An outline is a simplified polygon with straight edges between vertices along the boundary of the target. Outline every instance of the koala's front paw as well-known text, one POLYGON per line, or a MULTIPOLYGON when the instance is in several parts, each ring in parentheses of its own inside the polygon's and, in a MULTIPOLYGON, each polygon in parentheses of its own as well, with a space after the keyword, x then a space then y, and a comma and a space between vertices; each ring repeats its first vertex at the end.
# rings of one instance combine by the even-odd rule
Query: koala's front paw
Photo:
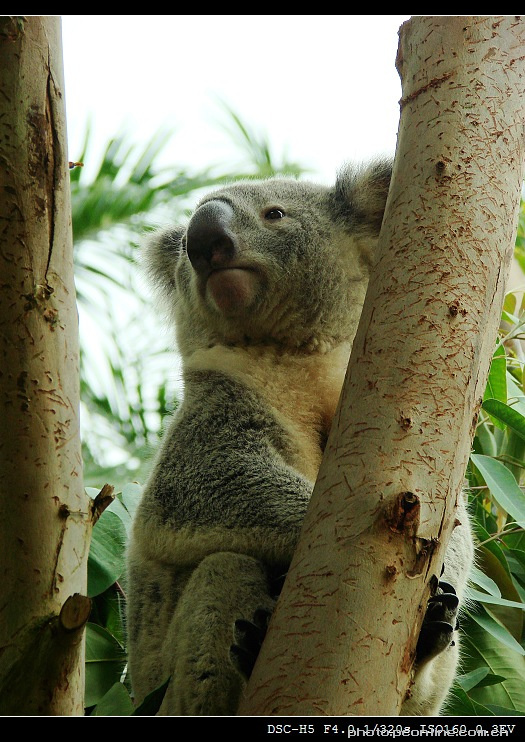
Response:
POLYGON ((265 636, 271 615, 271 612, 264 609, 259 609, 254 612, 253 621, 242 619, 235 621, 234 628, 234 643, 230 648, 230 658, 233 664, 247 681, 250 677, 265 636))
POLYGON ((445 582, 439 582, 436 594, 429 599, 426 613, 420 633, 416 650, 416 662, 420 665, 428 661, 449 647, 454 645, 452 639, 454 631, 458 628, 457 617, 459 605, 459 600, 453 586, 445 582))

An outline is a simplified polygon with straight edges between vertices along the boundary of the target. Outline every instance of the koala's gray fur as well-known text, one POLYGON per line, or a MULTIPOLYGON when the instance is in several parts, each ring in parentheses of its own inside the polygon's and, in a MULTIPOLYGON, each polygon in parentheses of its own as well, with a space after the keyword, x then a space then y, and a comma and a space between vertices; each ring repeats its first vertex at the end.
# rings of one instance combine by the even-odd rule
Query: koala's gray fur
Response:
MULTIPOLYGON (((153 236, 145 251, 150 274, 162 293, 175 325, 183 366, 184 396, 160 448, 136 518, 129 551, 129 668, 137 701, 172 676, 160 714, 235 714, 245 681, 230 657, 236 620, 251 620, 258 609, 273 610, 272 579, 285 573, 291 560, 340 393, 365 294, 387 196, 391 169, 389 162, 377 162, 361 169, 344 168, 333 188, 283 178, 240 182, 211 193, 199 203, 187 227, 176 227, 153 236)), ((421 662, 402 714, 435 714, 441 708, 455 673, 458 641, 421 662)), ((443 575, 462 597, 472 557, 472 546, 466 510, 460 509, 443 575)))

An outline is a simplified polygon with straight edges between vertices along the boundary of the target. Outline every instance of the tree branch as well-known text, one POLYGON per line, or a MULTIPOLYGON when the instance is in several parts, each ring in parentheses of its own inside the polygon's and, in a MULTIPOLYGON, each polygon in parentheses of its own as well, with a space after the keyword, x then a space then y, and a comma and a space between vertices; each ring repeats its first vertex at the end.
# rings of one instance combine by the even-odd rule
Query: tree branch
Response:
POLYGON ((416 644, 432 582, 438 579, 455 515, 498 327, 507 274, 513 252, 524 160, 523 125, 525 22, 516 16, 414 17, 401 28, 397 64, 402 80, 401 116, 393 178, 380 240, 380 257, 371 280, 341 399, 296 554, 239 713, 251 715, 285 714, 366 715, 398 714, 410 683, 416 644))

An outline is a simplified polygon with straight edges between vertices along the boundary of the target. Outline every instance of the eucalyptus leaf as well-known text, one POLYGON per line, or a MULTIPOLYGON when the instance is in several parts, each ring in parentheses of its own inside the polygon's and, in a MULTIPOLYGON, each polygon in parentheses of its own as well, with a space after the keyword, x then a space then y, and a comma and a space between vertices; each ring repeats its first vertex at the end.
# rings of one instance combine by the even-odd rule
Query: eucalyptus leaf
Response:
MULTIPOLYGON (((517 300, 516 296, 514 292, 511 291, 505 294, 503 305, 503 311, 506 315, 508 313, 515 316, 516 310, 517 300)), ((518 317, 514 317, 511 323, 514 324, 518 321, 518 317)))
POLYGON ((471 568, 470 581, 477 585, 493 596, 501 597, 501 593, 495 581, 490 578, 475 566, 471 568))
MULTIPOLYGON (((507 403, 507 385, 506 356, 504 346, 499 342, 493 355, 484 396, 484 400, 492 398, 503 403, 507 403)), ((492 416, 492 420, 495 425, 503 429, 504 425, 497 416, 492 416)), ((490 410, 483 405, 484 409, 490 414, 490 410)))
POLYGON ((489 672, 477 685, 476 687, 485 687, 498 684, 504 681, 505 677, 501 675, 496 675, 489 672))
MULTIPOLYGON (((510 582, 510 572, 507 561, 508 555, 507 549, 504 551, 498 543, 496 539, 491 539, 477 547, 478 565, 486 576, 490 578, 497 584, 501 595, 501 583, 506 579, 502 576, 502 572, 510 582)), ((475 529, 476 535, 483 534, 482 542, 489 538, 487 531, 476 523, 475 529)), ((507 599, 514 599, 507 595, 507 599)))
POLYGON ((512 408, 516 410, 525 416, 525 394, 512 375, 512 374, 507 371, 507 403, 512 406, 512 408))
POLYGON ((502 313, 502 319, 510 324, 515 325, 519 325, 519 318, 514 314, 506 310, 505 309, 502 313))
MULTIPOLYGON (((519 710, 513 709, 508 708, 503 706, 491 704, 487 704, 486 708, 488 711, 496 716, 523 716, 523 712, 519 710)), ((500 729, 502 725, 499 725, 500 729)))
POLYGON ((525 551, 518 549, 511 548, 511 554, 506 558, 510 561, 513 557, 514 572, 519 575, 525 576, 525 551))
POLYGON ((455 685, 452 689, 448 698, 445 711, 447 716, 463 717, 466 716, 493 716, 494 714, 485 706, 474 700, 459 686, 455 685))
POLYGON ((510 632, 492 617, 486 613, 479 613, 475 614, 469 614, 473 621, 475 622, 500 642, 512 650, 521 655, 525 655, 525 651, 522 647, 510 633, 510 632))
POLYGON ((504 511, 511 515, 521 527, 525 527, 525 499, 521 490, 517 484, 515 479, 506 466, 499 461, 488 456, 476 454, 471 454, 471 459, 482 475, 494 498, 504 511))
POLYGON ((482 407, 494 418, 510 428, 521 438, 525 440, 525 417, 516 409, 496 399, 490 399, 484 400, 482 407))
POLYGON ((483 454, 494 457, 498 452, 498 447, 496 439, 492 431, 488 425, 483 424, 478 426, 476 432, 476 436, 474 440, 474 452, 483 454))
POLYGON ((469 691, 469 697, 480 704, 497 704, 503 707, 525 712, 525 697, 523 690, 525 683, 525 663, 522 655, 506 646, 502 643, 477 622, 472 620, 470 616, 465 615, 462 625, 461 650, 462 659, 461 663, 463 671, 467 673, 484 665, 488 667, 491 673, 504 678, 500 683, 486 687, 477 686, 469 691))
POLYGON ((462 675, 456 676, 456 683, 466 692, 480 683, 490 672, 489 667, 484 666, 462 675))
MULTIPOLYGON (((485 575, 491 578, 497 585, 500 592, 500 597, 510 601, 515 601, 519 604, 525 603, 518 590, 510 571, 510 561, 515 552, 505 548, 504 552, 499 546, 495 548, 495 539, 478 549, 478 559, 477 563, 485 575)), ((525 615, 522 609, 509 606, 484 603, 485 610, 503 625, 517 641, 521 642, 523 631, 525 615)), ((496 596, 496 593, 480 585, 486 590, 496 596)))
POLYGON ((482 603, 485 603, 510 607, 525 610, 525 604, 514 601, 508 600, 483 593, 474 589, 469 587, 468 592, 469 599, 476 600, 482 603))

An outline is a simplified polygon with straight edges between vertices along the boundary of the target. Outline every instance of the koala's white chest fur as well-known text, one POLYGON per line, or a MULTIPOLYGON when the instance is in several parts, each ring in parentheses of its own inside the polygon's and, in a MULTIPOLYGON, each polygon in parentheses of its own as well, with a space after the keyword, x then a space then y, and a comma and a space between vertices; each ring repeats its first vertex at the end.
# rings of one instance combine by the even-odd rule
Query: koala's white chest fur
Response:
POLYGON ((286 462, 314 484, 316 479, 326 441, 338 402, 349 358, 351 344, 347 342, 326 353, 284 353, 271 346, 258 345, 241 348, 237 347, 217 346, 196 351, 186 361, 186 368, 191 371, 217 371, 228 375, 245 385, 262 397, 287 435, 291 453, 290 459, 286 462))

